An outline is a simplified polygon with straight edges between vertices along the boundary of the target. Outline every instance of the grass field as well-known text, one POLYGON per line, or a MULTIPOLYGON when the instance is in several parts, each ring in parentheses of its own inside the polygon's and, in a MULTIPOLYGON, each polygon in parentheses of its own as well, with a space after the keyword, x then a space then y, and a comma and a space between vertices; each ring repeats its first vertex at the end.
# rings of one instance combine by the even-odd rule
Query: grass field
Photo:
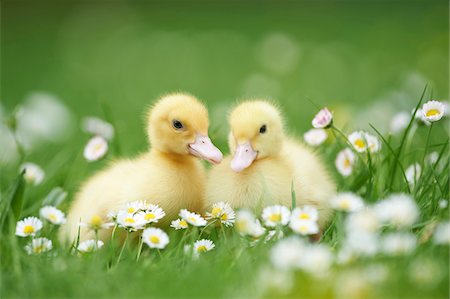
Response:
MULTIPOLYGON (((1 23, 0 198, 0 251, 1 278, 0 293, 2 298, 98 298, 102 297, 199 298, 449 298, 449 246, 436 243, 437 226, 449 220, 449 189, 449 120, 447 116, 429 126, 412 119, 408 127, 393 135, 389 124, 395 114, 402 111, 411 112, 431 99, 448 102, 448 3, 443 1, 351 2, 265 2, 261 5, 233 2, 152 3, 90 2, 50 2, 2 1, 1 23), (273 256, 280 252, 287 258, 286 243, 276 240, 254 242, 240 235, 234 228, 208 227, 201 237, 214 240, 215 248, 196 259, 184 254, 183 245, 196 241, 201 228, 190 227, 187 232, 167 229, 171 243, 163 250, 145 248, 137 262, 137 246, 127 243, 119 261, 120 243, 112 242, 94 253, 81 255, 59 245, 56 236, 57 227, 45 224, 41 234, 53 241, 53 250, 40 255, 28 255, 24 248, 29 240, 15 236, 16 221, 28 216, 38 216, 43 202, 63 201, 57 207, 66 212, 81 182, 116 158, 133 156, 148 149, 142 119, 148 106, 162 94, 177 90, 188 91, 202 99, 208 106, 211 120, 210 137, 224 153, 228 153, 226 113, 237 99, 261 97, 275 99, 282 108, 291 134, 302 138, 318 109, 327 106, 334 112, 335 129, 327 129, 328 140, 315 149, 324 159, 337 183, 339 192, 350 191, 362 197, 366 206, 372 207, 391 194, 404 193, 413 197, 420 213, 415 222, 399 231, 412 234, 417 239, 411 249, 395 254, 378 249, 372 254, 361 254, 345 259, 344 250, 348 244, 348 213, 339 211, 318 245, 331 255, 320 256, 308 267, 284 268, 273 256), (377 137, 382 146, 380 152, 359 154, 351 176, 343 177, 335 167, 336 154, 347 146, 345 137, 355 130, 365 130, 377 137), (105 159, 90 163, 83 158, 83 150, 90 136, 79 128, 84 116, 97 116, 112 124, 115 132, 105 159), (26 184, 19 174, 22 162, 36 162, 46 173, 40 185, 26 184), (406 183, 403 170, 418 162, 422 170, 415 184, 406 183), (432 164, 428 157, 432 152, 437 159, 432 164)), ((377 231, 382 238, 399 229, 388 225, 377 231)), ((284 235, 295 235, 288 227, 283 227, 284 235)))

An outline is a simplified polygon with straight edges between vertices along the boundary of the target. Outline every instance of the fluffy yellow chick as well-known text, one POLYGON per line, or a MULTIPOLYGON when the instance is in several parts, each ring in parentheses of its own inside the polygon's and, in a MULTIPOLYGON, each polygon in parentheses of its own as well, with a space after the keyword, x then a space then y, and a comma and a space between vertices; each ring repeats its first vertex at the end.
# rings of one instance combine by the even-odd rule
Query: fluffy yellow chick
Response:
MULTIPOLYGON (((152 150, 133 159, 124 159, 115 162, 86 181, 77 195, 68 214, 66 225, 61 229, 60 236, 61 240, 73 242, 77 235, 79 222, 88 222, 92 219, 100 219, 96 215, 106 220, 107 213, 121 209, 128 202, 145 199, 148 203, 157 204, 166 212, 165 223, 177 217, 180 209, 186 208, 192 211, 202 212, 204 207, 204 192, 206 181, 205 169, 197 157, 207 160, 213 163, 219 163, 222 159, 222 153, 212 143, 208 136, 208 128, 209 124, 207 108, 193 96, 182 94, 171 94, 162 98, 149 110, 147 131, 152 150)), ((92 232, 82 228, 80 236, 82 240, 92 238, 92 232)), ((106 233, 100 238, 105 239, 110 235, 106 233)))
POLYGON ((291 189, 292 184, 296 193, 297 206, 309 204, 317 208, 319 212, 319 225, 322 229, 330 218, 332 214, 329 204, 329 200, 335 192, 335 186, 321 161, 312 151, 296 140, 285 135, 283 128, 283 121, 279 110, 273 105, 265 101, 256 100, 243 102, 234 109, 229 117, 230 132, 229 137, 229 144, 231 155, 224 158, 224 162, 212 168, 210 172, 206 190, 206 197, 209 205, 221 201, 228 202, 234 208, 250 208, 258 211, 268 205, 280 204, 290 207, 292 202, 291 189))

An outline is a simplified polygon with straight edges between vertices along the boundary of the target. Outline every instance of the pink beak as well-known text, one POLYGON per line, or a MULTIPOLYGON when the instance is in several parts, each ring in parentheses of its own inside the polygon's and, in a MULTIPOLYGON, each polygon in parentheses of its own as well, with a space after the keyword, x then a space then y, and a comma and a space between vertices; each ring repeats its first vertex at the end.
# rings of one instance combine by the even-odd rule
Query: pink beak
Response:
POLYGON ((195 142, 188 145, 190 154, 215 164, 219 164, 222 161, 223 155, 219 149, 215 147, 208 136, 197 134, 196 137, 195 142))
POLYGON ((232 160, 231 161, 231 169, 236 172, 240 172, 249 167, 256 158, 257 154, 257 152, 253 150, 252 146, 248 141, 247 143, 241 144, 238 145, 235 152, 232 160))

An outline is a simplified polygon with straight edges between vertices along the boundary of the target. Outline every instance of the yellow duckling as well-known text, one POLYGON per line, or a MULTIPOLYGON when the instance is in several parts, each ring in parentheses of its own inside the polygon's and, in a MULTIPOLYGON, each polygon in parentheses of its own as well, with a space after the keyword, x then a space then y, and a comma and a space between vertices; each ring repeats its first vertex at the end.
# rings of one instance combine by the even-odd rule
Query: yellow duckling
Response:
MULTIPOLYGON (((71 242, 77 237, 79 222, 93 221, 97 223, 106 218, 108 212, 120 209, 128 202, 140 200, 145 200, 149 203, 158 204, 166 213, 165 222, 172 220, 177 217, 180 209, 184 208, 201 213, 204 207, 204 192, 206 180, 205 169, 197 157, 207 160, 213 163, 219 163, 222 159, 222 153, 212 143, 208 136, 208 128, 209 124, 207 108, 193 96, 182 94, 172 94, 163 97, 151 108, 148 114, 148 125, 147 130, 152 150, 133 159, 124 159, 115 162, 104 170, 96 174, 84 183, 76 197, 68 214, 66 226, 61 229, 60 236, 62 240, 71 242)), ((92 238, 92 233, 82 227, 80 235, 82 239, 92 238)), ((101 238, 106 239, 108 235, 104 234, 101 238)))
POLYGON ((319 212, 319 225, 322 229, 333 214, 329 206, 329 200, 335 192, 335 185, 328 174, 322 162, 315 154, 302 144, 284 134, 282 117, 278 109, 267 101, 256 100, 243 102, 232 111, 229 117, 230 130, 229 137, 229 144, 231 155, 224 158, 224 163, 213 167, 210 172, 206 190, 206 197, 209 204, 221 201, 228 202, 234 208, 250 208, 258 211, 268 205, 281 204, 290 207, 292 202, 291 190, 293 185, 296 195, 297 206, 311 205, 317 208, 319 212))

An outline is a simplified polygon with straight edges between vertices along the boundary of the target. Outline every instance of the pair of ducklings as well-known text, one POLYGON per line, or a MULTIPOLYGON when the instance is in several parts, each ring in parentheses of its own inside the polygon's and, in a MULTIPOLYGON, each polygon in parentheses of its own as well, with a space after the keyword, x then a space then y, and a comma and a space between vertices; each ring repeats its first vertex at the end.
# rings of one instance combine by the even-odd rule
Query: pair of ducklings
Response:
MULTIPOLYGON (((222 201, 227 202, 234 208, 248 208, 257 210, 268 205, 276 204, 291 205, 291 189, 294 188, 298 206, 308 204, 316 207, 319 212, 319 225, 323 228, 332 216, 328 201, 335 192, 335 186, 320 159, 311 151, 295 139, 285 136, 283 128, 283 120, 278 108, 268 102, 259 100, 241 102, 229 115, 229 147, 232 154, 224 158, 220 150, 215 147, 208 136, 209 119, 206 107, 193 96, 185 94, 171 94, 161 98, 149 111, 147 131, 152 150, 132 160, 124 159, 115 162, 86 181, 77 195, 68 214, 66 226, 61 229, 61 238, 65 240, 74 240, 77 236, 80 222, 86 222, 96 215, 106 218, 108 212, 122 208, 129 201, 146 200, 162 207, 166 213, 166 224, 177 217, 180 209, 186 209, 203 214, 206 208, 216 202, 222 201), (204 159, 216 165, 207 173, 198 158, 204 159)), ((82 227, 80 235, 83 240, 91 237, 90 232, 82 227)), ((108 239, 106 234, 100 238, 108 239)))

